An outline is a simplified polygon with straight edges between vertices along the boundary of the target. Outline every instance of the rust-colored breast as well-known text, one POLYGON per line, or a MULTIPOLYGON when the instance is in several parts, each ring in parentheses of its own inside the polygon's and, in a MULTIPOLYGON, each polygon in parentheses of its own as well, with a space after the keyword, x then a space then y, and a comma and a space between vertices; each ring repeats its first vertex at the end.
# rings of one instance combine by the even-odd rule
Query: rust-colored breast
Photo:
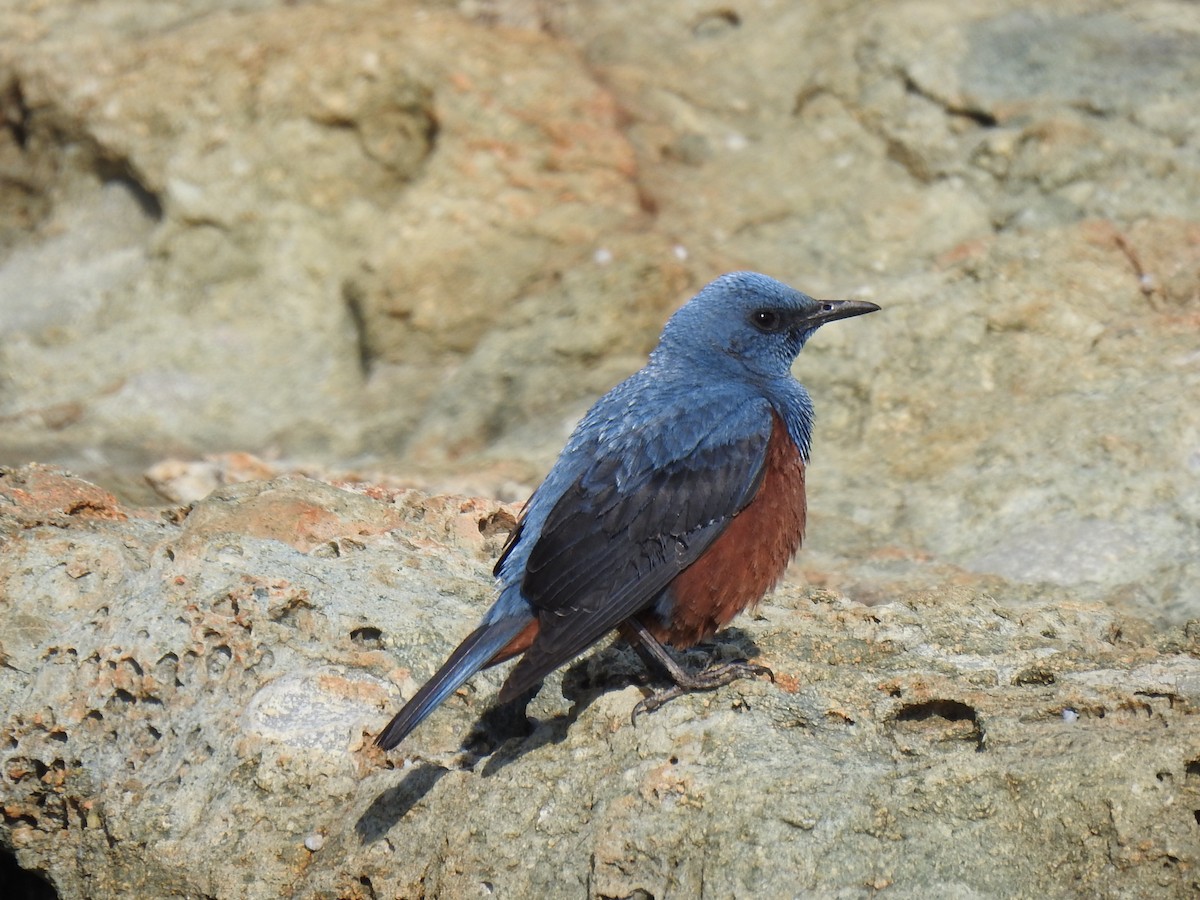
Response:
MULTIPOLYGON (((671 620, 664 623, 650 613, 643 620, 655 638, 676 647, 688 647, 712 635, 748 606, 757 602, 777 581, 800 546, 806 522, 805 466, 783 423, 776 416, 768 445, 763 481, 755 498, 729 524, 727 528, 695 563, 675 577, 667 589, 673 599, 671 620)), ((539 623, 534 619, 487 663, 489 667, 526 652, 538 637, 539 623)))
POLYGON ((781 420, 776 417, 768 446, 764 478, 756 497, 732 520, 724 532, 699 559, 675 578, 669 589, 674 600, 669 623, 647 618, 646 624, 656 638, 676 647, 688 647, 712 635, 746 608, 758 602, 776 583, 801 544, 806 520, 805 467, 803 461, 781 420))

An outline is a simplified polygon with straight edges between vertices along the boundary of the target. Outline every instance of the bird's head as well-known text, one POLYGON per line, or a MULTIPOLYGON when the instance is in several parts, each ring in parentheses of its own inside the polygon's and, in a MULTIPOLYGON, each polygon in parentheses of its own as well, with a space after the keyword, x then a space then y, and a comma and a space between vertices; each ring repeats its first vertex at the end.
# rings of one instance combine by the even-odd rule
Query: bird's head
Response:
POLYGON ((865 314, 880 309, 876 304, 857 300, 829 301, 817 300, 767 276, 751 272, 735 272, 721 276, 706 286, 672 316, 665 327, 655 354, 684 361, 744 369, 753 376, 767 379, 785 376, 805 343, 820 326, 834 320, 865 314))

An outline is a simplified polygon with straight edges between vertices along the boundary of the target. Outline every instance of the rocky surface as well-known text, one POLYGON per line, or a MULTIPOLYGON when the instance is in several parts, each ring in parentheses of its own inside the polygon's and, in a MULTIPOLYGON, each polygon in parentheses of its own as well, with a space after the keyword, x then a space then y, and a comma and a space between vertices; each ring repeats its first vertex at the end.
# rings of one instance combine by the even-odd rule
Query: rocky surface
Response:
POLYGON ((594 397, 639 365, 668 312, 716 273, 741 266, 765 271, 817 294, 866 296, 883 304, 887 314, 819 336, 798 367, 819 405, 814 506, 838 521, 813 533, 814 549, 855 559, 882 542, 964 569, 1064 587, 1171 625, 1197 615, 1200 547, 1200 355, 1200 152, 1200 8, 1181 2, 756 3, 752 6, 406 2, 306 3, 107 0, 56 4, 12 2, 0 20, 0 460, 63 463, 141 503, 152 499, 140 475, 158 460, 247 451, 294 466, 400 473, 420 483, 519 499, 546 469, 571 422, 594 397))
POLYGON ((155 896, 264 897, 795 896, 1186 896, 1200 887, 1200 632, 1194 626, 1155 633, 1147 623, 1057 592, 975 580, 928 591, 895 591, 887 605, 869 607, 792 580, 715 643, 718 656, 748 655, 773 667, 776 682, 746 682, 678 701, 630 725, 641 669, 632 652, 605 647, 551 679, 531 705, 529 734, 480 719, 500 681, 495 672, 476 678, 389 757, 369 740, 474 622, 491 597, 487 568, 513 520, 510 506, 364 485, 344 489, 294 476, 224 488, 191 507, 152 511, 122 506, 106 491, 44 466, 0 473, 0 704, 0 778, 3 846, 63 897, 155 896))
POLYGON ((101 487, 30 469, 5 515, 0 651, 10 741, 0 842, 70 895, 102 896, 101 887, 232 895, 249 858, 277 893, 450 896, 578 883, 598 896, 746 893, 755 883, 753 845, 784 848, 807 889, 973 896, 1051 893, 1078 877, 1081 892, 1155 896, 1190 885, 1196 757, 1170 742, 1190 728, 1190 625, 1200 610, 1200 6, 1185 0, 967 0, 963 2, 543 3, 532 0, 356 0, 340 4, 278 0, 11 0, 0 9, 0 464, 64 464, 101 487), (523 500, 586 405, 642 362, 666 316, 706 280, 735 267, 764 271, 818 295, 869 297, 885 312, 817 336, 796 366, 818 405, 809 539, 785 590, 741 631, 798 689, 746 684, 623 729, 632 690, 601 692, 579 673, 568 705, 538 699, 547 725, 482 762, 452 752, 489 692, 487 678, 413 740, 422 761, 396 774, 359 747, 362 733, 423 676, 487 601, 487 560, 507 521, 493 501, 430 500, 432 493, 523 500), (764 789, 769 750, 811 828, 779 825, 764 789), (296 697, 317 697, 308 713, 346 740, 302 736, 296 697), (561 783, 589 800, 564 807, 524 801, 561 783), (705 752, 668 766, 659 749, 686 739, 705 752), (1056 661, 1042 684, 1017 678, 1040 653, 1056 661), (929 695, 906 680, 898 698, 877 686, 938 671, 929 695), (184 867, 198 846, 215 874, 207 887, 184 867), (839 812, 839 791, 850 783, 872 813, 839 812), (673 793, 643 787, 650 771, 688 783, 673 793), (896 734, 954 734, 907 752, 896 734), (185 701, 155 693, 176 670, 185 701), (353 493, 304 482, 336 472, 353 493), (1106 779, 1162 759, 1121 786, 1106 779), (1052 869, 1025 859, 1048 844, 1052 869), (260 853, 267 832, 291 849, 260 853), (165 500, 192 513, 145 512, 165 500))

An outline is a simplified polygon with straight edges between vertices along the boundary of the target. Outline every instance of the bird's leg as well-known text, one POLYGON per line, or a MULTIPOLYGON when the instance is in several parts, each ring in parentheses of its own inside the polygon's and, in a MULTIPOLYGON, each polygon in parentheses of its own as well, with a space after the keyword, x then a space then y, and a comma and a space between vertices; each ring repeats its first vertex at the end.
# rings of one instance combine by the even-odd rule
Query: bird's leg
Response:
POLYGON ((652 712, 671 700, 690 692, 713 690, 740 678, 766 675, 774 681, 773 672, 767 667, 750 663, 743 659, 710 666, 695 674, 690 673, 677 663, 664 647, 638 619, 632 618, 619 625, 619 632, 649 668, 664 671, 674 682, 673 686, 654 693, 640 701, 631 712, 631 722, 635 724, 637 716, 643 712, 652 712))

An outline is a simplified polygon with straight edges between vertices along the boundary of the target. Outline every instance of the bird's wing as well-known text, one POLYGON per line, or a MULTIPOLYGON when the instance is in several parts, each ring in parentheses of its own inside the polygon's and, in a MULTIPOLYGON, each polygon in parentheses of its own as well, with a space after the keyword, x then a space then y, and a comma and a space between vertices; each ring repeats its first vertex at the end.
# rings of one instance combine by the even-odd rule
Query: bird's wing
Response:
POLYGON ((761 483, 774 419, 767 404, 750 402, 724 411, 717 420, 692 407, 630 433, 621 441, 607 447, 555 503, 531 549, 520 592, 538 612, 539 637, 507 680, 500 699, 515 696, 579 653, 623 621, 651 605, 675 576, 696 561, 755 495, 761 483))

